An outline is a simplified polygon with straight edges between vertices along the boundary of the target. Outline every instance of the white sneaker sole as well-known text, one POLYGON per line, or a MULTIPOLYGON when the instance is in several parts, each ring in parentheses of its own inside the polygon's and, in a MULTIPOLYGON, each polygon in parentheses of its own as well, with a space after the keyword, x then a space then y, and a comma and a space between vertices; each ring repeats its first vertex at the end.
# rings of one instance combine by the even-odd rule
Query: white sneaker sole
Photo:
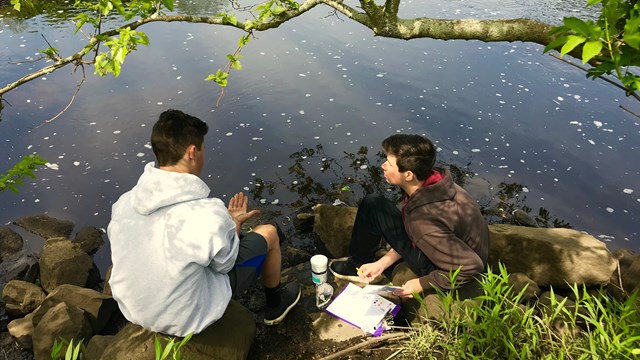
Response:
POLYGON ((299 302, 301 295, 301 289, 299 289, 296 299, 292 302, 278 318, 272 319, 270 320, 265 318, 263 323, 267 326, 271 326, 276 325, 283 321, 292 308, 299 302))

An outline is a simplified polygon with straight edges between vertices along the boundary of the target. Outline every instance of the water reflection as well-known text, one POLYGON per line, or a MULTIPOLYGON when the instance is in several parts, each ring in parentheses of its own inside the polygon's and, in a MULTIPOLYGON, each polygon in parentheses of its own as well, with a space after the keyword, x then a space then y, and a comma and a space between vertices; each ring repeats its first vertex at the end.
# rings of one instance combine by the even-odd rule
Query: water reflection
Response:
MULTIPOLYGON (((314 148, 305 147, 287 156, 293 162, 288 168, 288 177, 277 176, 277 180, 264 179, 257 176, 254 180, 255 187, 251 189, 250 193, 255 201, 264 204, 268 203, 265 199, 284 191, 294 194, 292 202, 278 202, 271 205, 279 205, 283 215, 289 216, 290 212, 310 208, 317 203, 331 203, 337 205, 357 206, 365 195, 375 193, 383 194, 392 201, 399 202, 402 196, 401 188, 394 186, 389 186, 385 180, 380 166, 385 160, 385 154, 380 151, 374 154, 372 158, 368 147, 362 146, 355 152, 345 152, 341 158, 335 158, 327 155, 322 144, 317 144, 314 148), (320 165, 319 173, 314 170, 306 170, 320 165)), ((552 228, 572 228, 568 222, 553 216, 547 208, 539 207, 536 213, 527 203, 527 188, 525 184, 501 182, 493 188, 488 180, 484 179, 489 185, 487 193, 472 194, 478 198, 481 211, 490 224, 506 224, 552 228)), ((469 162, 464 166, 438 161, 436 167, 449 167, 454 182, 464 188, 469 181, 477 177, 469 162)))

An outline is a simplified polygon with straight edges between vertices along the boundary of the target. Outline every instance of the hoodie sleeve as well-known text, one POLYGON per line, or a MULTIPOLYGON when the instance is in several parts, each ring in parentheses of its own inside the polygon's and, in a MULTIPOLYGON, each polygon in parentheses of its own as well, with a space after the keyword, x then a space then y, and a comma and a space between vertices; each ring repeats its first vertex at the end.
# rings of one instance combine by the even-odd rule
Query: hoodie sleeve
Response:
POLYGON ((420 283, 424 289, 435 287, 447 290, 451 288, 450 274, 462 267, 456 279, 456 286, 469 282, 476 275, 482 271, 484 267, 483 262, 479 255, 468 245, 454 234, 448 231, 438 230, 437 231, 426 234, 421 237, 416 244, 424 254, 429 254, 429 258, 438 269, 420 278, 420 283))
POLYGON ((238 254, 239 240, 236 231, 236 226, 221 200, 215 199, 207 199, 182 204, 174 209, 170 217, 172 222, 167 225, 167 241, 173 242, 176 246, 167 246, 166 249, 174 249, 174 253, 166 255, 178 264, 195 263, 204 267, 208 266, 217 272, 226 273, 233 268, 238 254))

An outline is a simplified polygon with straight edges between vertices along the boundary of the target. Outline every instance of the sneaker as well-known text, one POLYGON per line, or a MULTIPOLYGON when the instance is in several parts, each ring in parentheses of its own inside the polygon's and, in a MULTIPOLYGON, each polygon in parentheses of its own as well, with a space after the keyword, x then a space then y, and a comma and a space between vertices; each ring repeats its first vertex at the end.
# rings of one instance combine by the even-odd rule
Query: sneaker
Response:
POLYGON ((266 308, 265 312, 264 321, 265 325, 270 326, 275 325, 283 321, 289 312, 299 301, 301 294, 301 290, 300 285, 294 282, 291 282, 283 286, 282 285, 278 291, 280 294, 281 300, 279 305, 272 308, 266 308))
POLYGON ((358 275, 357 269, 361 264, 355 262, 351 259, 343 259, 345 258, 333 260, 329 265, 329 268, 334 277, 338 279, 347 280, 351 282, 363 283, 365 282, 358 275))
POLYGON ((381 282, 385 280, 383 274, 381 274, 371 281, 367 281, 359 277, 357 268, 361 266, 362 264, 354 261, 353 259, 342 258, 340 259, 336 259, 331 261, 329 265, 329 269, 335 278, 345 280, 356 283, 365 284, 376 284, 381 282))

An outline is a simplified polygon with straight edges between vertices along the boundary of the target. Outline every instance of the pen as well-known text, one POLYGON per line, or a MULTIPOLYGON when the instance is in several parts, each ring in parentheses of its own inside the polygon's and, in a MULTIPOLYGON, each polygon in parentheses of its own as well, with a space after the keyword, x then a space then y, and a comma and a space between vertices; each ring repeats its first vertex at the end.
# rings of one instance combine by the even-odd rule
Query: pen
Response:
POLYGON ((361 274, 362 272, 359 267, 356 267, 357 274, 361 274))

